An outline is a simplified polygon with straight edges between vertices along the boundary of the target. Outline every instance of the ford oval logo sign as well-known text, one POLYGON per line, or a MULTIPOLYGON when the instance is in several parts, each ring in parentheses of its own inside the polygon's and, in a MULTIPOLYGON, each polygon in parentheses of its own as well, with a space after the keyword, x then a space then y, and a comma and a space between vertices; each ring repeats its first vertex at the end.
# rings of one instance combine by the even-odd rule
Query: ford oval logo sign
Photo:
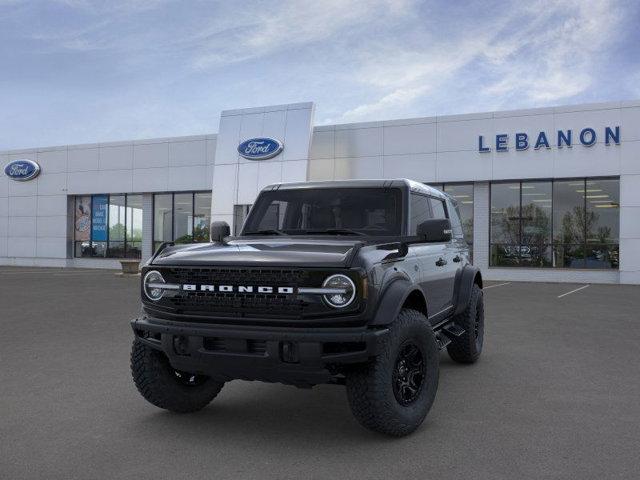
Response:
POLYGON ((13 161, 6 165, 4 172, 10 178, 17 181, 27 181, 37 177, 41 170, 39 164, 31 160, 25 159, 13 161))
POLYGON ((277 156, 283 149, 283 144, 278 140, 270 138, 253 138, 243 142, 239 145, 237 150, 242 157, 251 160, 264 160, 277 156))

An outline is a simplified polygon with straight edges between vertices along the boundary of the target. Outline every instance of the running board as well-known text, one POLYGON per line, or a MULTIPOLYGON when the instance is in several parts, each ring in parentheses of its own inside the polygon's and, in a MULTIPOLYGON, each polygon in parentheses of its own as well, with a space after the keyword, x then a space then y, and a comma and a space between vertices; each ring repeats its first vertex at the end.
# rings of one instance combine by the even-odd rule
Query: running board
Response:
POLYGON ((452 323, 445 325, 442 329, 442 331, 451 339, 453 339, 453 337, 459 337, 466 332, 465 331, 465 330, 459 326, 454 323, 452 323))
POLYGON ((435 334, 435 335, 437 343, 439 350, 443 350, 446 347, 451 343, 451 339, 440 331, 435 334))

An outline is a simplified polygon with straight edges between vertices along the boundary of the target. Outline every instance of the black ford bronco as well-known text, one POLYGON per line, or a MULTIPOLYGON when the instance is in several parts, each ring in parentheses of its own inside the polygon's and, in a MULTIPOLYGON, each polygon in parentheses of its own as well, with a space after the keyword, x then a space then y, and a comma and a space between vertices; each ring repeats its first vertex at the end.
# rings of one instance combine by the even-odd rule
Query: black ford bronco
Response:
POLYGON ((271 185, 260 193, 237 237, 231 237, 227 223, 212 222, 210 244, 162 245, 142 269, 141 293, 144 313, 131 323, 135 335, 131 358, 132 377, 140 393, 155 406, 176 412, 193 412, 203 408, 218 395, 225 382, 236 379, 268 381, 306 387, 324 383, 345 385, 351 410, 362 426, 397 437, 412 432, 423 422, 435 399, 439 374, 439 351, 446 348, 453 361, 470 364, 477 360, 483 347, 484 311, 481 273, 470 262, 456 201, 444 193, 416 182, 404 179, 319 182, 271 185))

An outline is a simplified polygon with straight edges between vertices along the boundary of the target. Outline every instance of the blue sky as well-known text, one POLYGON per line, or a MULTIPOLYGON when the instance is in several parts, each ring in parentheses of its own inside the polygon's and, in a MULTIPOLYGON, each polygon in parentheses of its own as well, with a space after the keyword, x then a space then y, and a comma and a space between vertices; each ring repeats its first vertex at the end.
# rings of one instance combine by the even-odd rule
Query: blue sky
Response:
POLYGON ((475 2, 391 0, 170 1, 166 0, 112 1, 64 0, 34 1, 0 0, 0 149, 210 133, 217 131, 220 111, 224 109, 315 100, 317 124, 340 123, 640 98, 640 1, 481 1, 475 2))

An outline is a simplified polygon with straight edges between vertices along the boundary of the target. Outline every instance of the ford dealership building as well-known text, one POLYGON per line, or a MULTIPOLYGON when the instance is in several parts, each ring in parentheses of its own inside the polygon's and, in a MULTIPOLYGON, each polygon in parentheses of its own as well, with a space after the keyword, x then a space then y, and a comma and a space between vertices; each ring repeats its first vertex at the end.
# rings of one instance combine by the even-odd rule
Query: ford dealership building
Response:
POLYGON ((272 183, 311 180, 408 177, 443 189, 458 200, 474 261, 488 279, 628 283, 640 284, 640 100, 610 103, 320 126, 313 126, 314 104, 306 103, 223 111, 217 134, 41 148, 0 152, 0 265, 14 265, 118 268, 118 258, 150 258, 154 247, 165 241, 188 242, 207 241, 210 220, 226 220, 237 232, 261 188, 272 183))

